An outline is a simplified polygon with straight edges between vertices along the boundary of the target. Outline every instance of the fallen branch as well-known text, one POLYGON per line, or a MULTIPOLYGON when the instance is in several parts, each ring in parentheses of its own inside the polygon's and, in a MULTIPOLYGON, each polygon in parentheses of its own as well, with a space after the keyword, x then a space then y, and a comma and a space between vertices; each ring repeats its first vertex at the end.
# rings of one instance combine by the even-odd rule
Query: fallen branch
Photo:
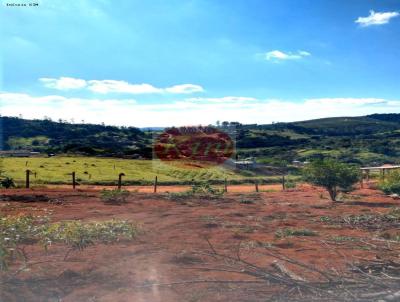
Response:
POLYGON ((305 282, 307 282, 307 280, 297 275, 293 272, 288 269, 280 262, 276 260, 270 265, 274 268, 279 272, 285 276, 286 276, 294 280, 305 282))

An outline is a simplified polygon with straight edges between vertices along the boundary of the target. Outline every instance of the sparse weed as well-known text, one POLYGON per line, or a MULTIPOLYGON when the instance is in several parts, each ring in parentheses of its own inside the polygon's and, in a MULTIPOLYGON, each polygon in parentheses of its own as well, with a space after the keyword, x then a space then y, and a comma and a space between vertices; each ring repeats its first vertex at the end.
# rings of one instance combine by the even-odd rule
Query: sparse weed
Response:
POLYGON ((343 224, 352 227, 372 229, 381 229, 394 227, 398 227, 400 224, 400 208, 393 208, 386 213, 364 213, 356 215, 350 215, 335 217, 330 217, 324 216, 320 217, 320 221, 331 224, 336 224, 340 225, 343 224))
POLYGON ((209 215, 203 215, 205 216, 200 216, 200 220, 203 222, 207 223, 214 222, 217 220, 217 217, 209 215))
POLYGON ((224 194, 224 190, 220 189, 213 188, 210 184, 209 182, 201 182, 203 183, 196 184, 192 186, 191 190, 194 195, 207 196, 216 197, 216 198, 220 197, 224 194))
POLYGON ((245 225, 241 227, 242 232, 247 233, 252 233, 256 230, 256 226, 246 225, 245 225))
POLYGON ((252 250, 256 248, 261 246, 261 243, 257 241, 251 240, 247 241, 245 241, 240 243, 240 248, 241 248, 245 250, 252 250))
POLYGON ((198 197, 206 199, 216 199, 220 198, 224 194, 224 190, 220 190, 212 187, 208 182, 203 182, 198 184, 194 184, 191 189, 184 192, 173 193, 169 193, 167 194, 167 198, 171 200, 180 200, 194 197, 198 197))
POLYGON ((272 243, 268 242, 258 242, 258 245, 263 248, 272 248, 274 245, 272 243))
POLYGON ((176 192, 178 193, 172 192, 167 192, 166 194, 167 199, 175 201, 179 201, 181 200, 190 198, 194 196, 194 194, 189 190, 190 191, 180 192, 176 192))
POLYGON ((108 204, 119 205, 123 203, 126 203, 126 201, 130 194, 130 192, 126 190, 118 190, 120 189, 113 190, 109 190, 103 189, 100 194, 101 194, 101 199, 104 203, 108 204))
POLYGON ((360 241, 360 239, 355 237, 347 236, 337 236, 329 238, 333 241, 338 242, 355 242, 360 241))
POLYGON ((66 221, 54 223, 50 223, 50 218, 46 216, 21 215, 19 216, 8 216, 0 218, 0 270, 7 270, 10 264, 16 260, 21 259, 26 263, 27 257, 22 246, 41 243, 45 250, 54 243, 59 243, 64 244, 69 247, 69 250, 83 250, 88 247, 100 243, 113 243, 123 239, 132 239, 138 234, 139 230, 137 225, 127 221, 121 220, 113 220, 101 222, 94 222, 84 223, 80 221, 66 221))
POLYGON ((357 201, 362 199, 362 197, 358 195, 348 194, 346 194, 346 201, 357 201))
POLYGON ((205 227, 211 228, 218 227, 220 225, 219 221, 217 217, 208 215, 203 215, 205 216, 201 216, 200 219, 205 225, 205 227))
POLYGON ((269 193, 279 192, 277 190, 273 189, 267 189, 265 190, 260 190, 260 192, 269 193))
POLYGON ((290 237, 297 236, 318 236, 318 233, 314 231, 307 229, 296 229, 284 228, 286 229, 281 229, 275 232, 275 236, 278 238, 290 237))
POLYGON ((321 216, 320 219, 321 222, 331 222, 332 220, 332 218, 328 216, 321 216))
POLYGON ((396 208, 392 208, 386 215, 388 217, 390 217, 394 219, 400 219, 400 208, 398 207, 394 207, 396 208))
POLYGON ((20 247, 21 244, 30 244, 35 243, 39 240, 37 238, 42 231, 45 225, 48 221, 47 217, 29 215, 27 216, 12 216, 2 217, 0 220, 0 270, 6 270, 12 261, 18 259, 25 258, 23 251, 20 247))
POLYGON ((104 243, 106 244, 116 242, 122 238, 133 239, 138 233, 138 226, 123 220, 111 220, 109 221, 84 223, 80 221, 65 221, 49 225, 41 234, 43 243, 46 248, 53 242, 59 242, 65 244, 74 250, 82 250, 97 243, 104 243))
POLYGON ((262 216, 262 220, 265 221, 282 220, 286 219, 287 217, 287 213, 285 212, 277 212, 263 217, 262 216))
POLYGON ((254 204, 255 202, 255 201, 248 199, 241 199, 240 203, 243 204, 254 204))

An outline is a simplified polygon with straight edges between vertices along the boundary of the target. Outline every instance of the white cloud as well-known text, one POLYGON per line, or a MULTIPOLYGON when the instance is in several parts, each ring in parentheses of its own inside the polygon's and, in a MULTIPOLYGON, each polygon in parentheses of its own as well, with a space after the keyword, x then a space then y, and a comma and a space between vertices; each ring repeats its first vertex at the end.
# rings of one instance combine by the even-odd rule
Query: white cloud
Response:
POLYGON ((360 26, 367 27, 367 26, 376 25, 381 25, 389 23, 390 19, 399 16, 399 13, 394 11, 392 12, 382 12, 382 13, 371 10, 370 13, 371 14, 367 17, 360 17, 354 22, 360 24, 360 26))
POLYGON ((61 77, 57 79, 53 78, 40 78, 39 81, 43 83, 45 87, 60 90, 80 89, 86 87, 87 84, 85 80, 68 77, 61 77))
POLYGON ((384 99, 372 98, 321 98, 319 99, 312 99, 306 100, 307 105, 308 104, 319 105, 335 105, 335 106, 339 105, 343 105, 347 106, 352 105, 371 105, 382 104, 386 104, 389 102, 388 101, 384 99))
POLYGON ((162 89, 157 88, 149 84, 131 84, 127 82, 123 81, 109 80, 91 80, 87 82, 89 83, 88 89, 93 92, 104 94, 111 93, 119 93, 138 94, 157 93, 161 93, 162 89))
POLYGON ((186 101, 193 102, 200 102, 223 103, 240 102, 244 102, 259 101, 255 98, 251 97, 245 97, 229 96, 225 96, 227 97, 213 98, 204 98, 200 97, 194 98, 190 98, 186 99, 186 101))
POLYGON ((60 90, 82 89, 85 88, 92 92, 102 94, 115 93, 138 94, 159 94, 163 93, 180 94, 188 94, 200 92, 204 92, 203 86, 192 84, 182 84, 164 88, 158 88, 150 84, 145 83, 139 84, 132 84, 125 81, 115 80, 88 80, 88 81, 81 79, 66 77, 61 77, 59 78, 40 78, 39 81, 43 83, 45 87, 60 90))
POLYGON ((188 94, 198 92, 204 92, 204 90, 202 86, 191 84, 180 84, 182 85, 177 85, 170 87, 164 89, 166 92, 178 94, 188 94))
POLYGON ((311 56, 311 53, 310 53, 306 51, 299 51, 298 54, 303 57, 307 56, 311 56))
POLYGON ((312 56, 310 55, 312 54, 306 51, 298 51, 294 53, 290 52, 288 52, 286 53, 279 50, 274 50, 264 54, 264 58, 267 60, 272 60, 276 61, 281 60, 296 60, 301 59, 308 56, 312 56))
POLYGON ((219 98, 199 98, 187 99, 170 103, 143 104, 131 99, 108 99, 104 100, 96 99, 70 98, 54 95, 35 97, 27 94, 9 93, 0 93, 1 115, 8 116, 17 116, 21 113, 24 118, 42 118, 46 115, 56 120, 60 118, 68 120, 73 118, 76 122, 82 120, 93 123, 104 123, 112 125, 125 125, 143 127, 151 126, 190 125, 214 123, 218 120, 238 121, 242 123, 254 123, 263 124, 273 122, 284 122, 304 120, 327 117, 344 116, 356 116, 377 113, 400 113, 400 100, 387 100, 379 98, 330 98, 308 99, 298 102, 275 100, 260 100, 249 97, 240 97, 230 96, 219 98))

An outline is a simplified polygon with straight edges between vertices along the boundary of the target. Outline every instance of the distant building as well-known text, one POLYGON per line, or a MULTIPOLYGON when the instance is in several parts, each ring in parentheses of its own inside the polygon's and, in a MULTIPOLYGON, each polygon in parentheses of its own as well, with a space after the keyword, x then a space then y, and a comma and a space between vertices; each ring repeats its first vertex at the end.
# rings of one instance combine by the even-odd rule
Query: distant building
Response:
POLYGON ((239 168, 252 168, 254 167, 256 163, 254 159, 252 158, 245 158, 247 159, 239 160, 234 161, 234 164, 239 168))
POLYGON ((224 163, 225 166, 233 168, 244 169, 248 169, 253 168, 257 165, 254 159, 252 158, 248 158, 240 160, 235 160, 231 158, 228 158, 224 163))
POLYGON ((293 162, 292 160, 292 165, 296 167, 301 167, 303 165, 301 161, 295 160, 293 162))
POLYGON ((302 167, 308 164, 310 162, 306 161, 302 162, 303 161, 294 160, 293 162, 292 160, 292 165, 296 167, 302 167))

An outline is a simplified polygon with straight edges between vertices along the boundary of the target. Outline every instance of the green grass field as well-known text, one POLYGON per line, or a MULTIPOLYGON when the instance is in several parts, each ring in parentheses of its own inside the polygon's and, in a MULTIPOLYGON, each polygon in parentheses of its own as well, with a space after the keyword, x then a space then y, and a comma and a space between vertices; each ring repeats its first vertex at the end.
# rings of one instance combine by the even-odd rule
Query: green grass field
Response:
POLYGON ((84 184, 110 185, 116 183, 118 178, 118 173, 125 173, 123 180, 125 184, 140 185, 151 184, 157 174, 160 184, 190 184, 192 180, 199 181, 209 181, 213 183, 222 183, 226 177, 230 183, 242 183, 251 182, 257 179, 270 182, 279 181, 275 178, 271 177, 267 179, 265 176, 255 175, 247 170, 240 173, 221 166, 214 166, 202 168, 195 164, 190 165, 181 162, 167 163, 157 160, 136 160, 109 158, 56 156, 48 158, 43 157, 33 158, 14 158, 12 157, 0 158, 0 168, 4 174, 14 179, 18 185, 23 185, 25 181, 25 171, 28 169, 35 173, 31 177, 31 184, 64 184, 71 183, 71 173, 76 171, 76 178, 79 183, 84 184))

